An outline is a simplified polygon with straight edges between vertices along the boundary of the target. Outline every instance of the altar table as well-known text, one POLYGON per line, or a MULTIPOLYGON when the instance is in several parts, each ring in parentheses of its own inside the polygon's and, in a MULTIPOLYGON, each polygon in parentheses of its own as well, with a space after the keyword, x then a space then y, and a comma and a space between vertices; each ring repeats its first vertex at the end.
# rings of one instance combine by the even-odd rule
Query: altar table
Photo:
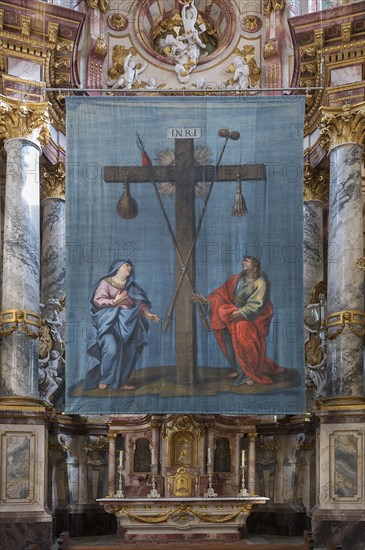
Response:
POLYGON ((123 536, 125 540, 138 540, 153 541, 209 539, 214 540, 239 540, 245 530, 246 520, 250 513, 253 506, 259 504, 265 504, 269 499, 265 497, 253 496, 246 497, 195 497, 177 498, 173 497, 157 498, 102 498, 97 500, 107 512, 116 515, 118 523, 118 534, 123 536))

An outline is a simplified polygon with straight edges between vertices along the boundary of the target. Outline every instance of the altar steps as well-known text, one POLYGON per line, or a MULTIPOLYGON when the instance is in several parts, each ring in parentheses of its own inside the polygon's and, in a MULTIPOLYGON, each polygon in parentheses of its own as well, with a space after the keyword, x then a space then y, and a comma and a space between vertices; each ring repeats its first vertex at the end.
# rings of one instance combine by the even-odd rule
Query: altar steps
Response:
POLYGON ((234 542, 210 541, 192 542, 188 540, 179 542, 173 541, 164 543, 142 542, 127 542, 114 540, 110 545, 88 544, 80 541, 76 542, 69 539, 69 533, 64 532, 59 536, 57 550, 111 550, 111 548, 122 550, 146 550, 146 546, 150 550, 188 550, 226 550, 314 550, 313 540, 309 532, 304 532, 303 543, 286 543, 282 542, 278 543, 254 544, 254 542, 242 540, 234 542))

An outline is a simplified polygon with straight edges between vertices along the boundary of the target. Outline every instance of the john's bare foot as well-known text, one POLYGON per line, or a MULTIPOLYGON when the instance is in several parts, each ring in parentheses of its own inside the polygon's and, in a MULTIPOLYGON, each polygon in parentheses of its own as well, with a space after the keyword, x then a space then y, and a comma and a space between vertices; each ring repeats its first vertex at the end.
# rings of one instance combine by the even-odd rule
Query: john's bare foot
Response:
POLYGON ((253 380, 249 379, 247 379, 246 383, 248 386, 252 386, 256 384, 255 383, 253 380))
POLYGON ((101 383, 100 385, 99 383, 98 389, 101 390, 105 390, 108 386, 107 384, 101 383))
POLYGON ((131 385, 123 384, 125 385, 122 385, 120 389, 125 390, 134 390, 135 388, 135 386, 131 385))
POLYGON ((228 377, 234 379, 232 378, 236 378, 238 377, 238 373, 236 372, 230 372, 228 376, 228 377))

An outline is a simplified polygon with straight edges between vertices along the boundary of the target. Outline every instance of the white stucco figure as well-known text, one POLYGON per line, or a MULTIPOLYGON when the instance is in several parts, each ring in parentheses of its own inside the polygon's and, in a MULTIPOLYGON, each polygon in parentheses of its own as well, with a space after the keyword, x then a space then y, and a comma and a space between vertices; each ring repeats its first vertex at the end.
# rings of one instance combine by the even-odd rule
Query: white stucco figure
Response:
POLYGON ((246 89, 250 87, 249 67, 245 59, 241 56, 235 56, 233 63, 235 70, 233 77, 236 84, 234 85, 235 89, 240 89, 238 90, 246 89))
MULTIPOLYGON (((140 68, 137 68, 137 65, 131 53, 127 53, 129 54, 126 56, 123 64, 124 70, 123 74, 113 83, 112 88, 113 89, 121 88, 125 89, 130 90, 137 81, 139 75, 147 68, 147 63, 143 64, 140 68)), ((106 83, 110 85, 109 81, 106 83)))
POLYGON ((175 71, 180 82, 183 83, 187 83, 190 78, 190 74, 195 68, 198 62, 200 54, 198 47, 193 44, 191 44, 185 52, 175 57, 177 62, 175 66, 175 71))
MULTIPOLYGON (((184 37, 191 42, 197 44, 200 48, 205 49, 206 47, 199 37, 199 33, 195 26, 197 21, 198 13, 196 8, 194 4, 194 0, 189 4, 184 4, 181 14, 184 30, 184 37)), ((205 30, 204 25, 202 29, 203 32, 205 30)))

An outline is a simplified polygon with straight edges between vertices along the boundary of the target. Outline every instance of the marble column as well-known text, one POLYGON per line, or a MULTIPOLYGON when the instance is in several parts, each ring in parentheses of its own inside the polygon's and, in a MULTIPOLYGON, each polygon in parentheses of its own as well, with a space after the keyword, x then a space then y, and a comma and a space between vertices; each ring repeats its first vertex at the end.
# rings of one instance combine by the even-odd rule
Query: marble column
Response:
POLYGON ((115 485, 116 469, 116 440, 117 434, 109 434, 108 437, 109 442, 108 463, 108 497, 114 496, 116 489, 115 485))
POLYGON ((364 277, 362 272, 356 268, 356 260, 363 256, 363 235, 361 173, 361 161, 365 132, 365 103, 357 105, 348 105, 337 108, 323 108, 321 131, 323 142, 329 150, 330 163, 329 231, 328 284, 326 329, 327 327, 327 370, 326 393, 327 397, 338 396, 363 396, 363 344, 362 331, 364 327, 364 277))
POLYGON ((314 287, 324 279, 323 228, 323 214, 324 200, 326 203, 327 189, 323 176, 317 173, 306 164, 304 172, 304 190, 303 219, 304 229, 303 259, 304 297, 304 307, 312 302, 312 295, 314 287))
POLYGON ((325 377, 325 352, 321 324, 324 318, 326 288, 324 280, 324 253, 323 230, 323 204, 328 202, 328 183, 325 179, 325 176, 305 163, 304 170, 304 193, 303 216, 304 227, 303 256, 303 279, 304 285, 303 292, 305 332, 306 393, 307 407, 310 408, 317 398, 322 394, 325 377), (320 300, 323 294, 323 306, 320 300))
POLYGON ((0 135, 4 141, 4 147, 7 152, 3 260, 2 311, 1 384, 1 395, 10 395, 38 397, 38 339, 30 334, 37 336, 40 322, 39 311, 40 230, 39 223, 40 212, 39 203, 39 157, 41 153, 41 146, 48 140, 48 123, 47 104, 37 104, 21 102, 4 98, 0 100, 0 135))
POLYGON ((250 495, 256 495, 256 490, 255 492, 256 486, 255 482, 256 474, 256 443, 257 433, 248 433, 249 444, 248 455, 248 478, 247 483, 248 487, 248 491, 250 495))
POLYGON ((65 297, 65 274, 66 270, 65 265, 66 261, 65 242, 65 164, 60 162, 50 169, 44 169, 42 173, 41 184, 42 228, 41 259, 41 301, 44 305, 50 300, 56 299, 60 301, 65 297))

